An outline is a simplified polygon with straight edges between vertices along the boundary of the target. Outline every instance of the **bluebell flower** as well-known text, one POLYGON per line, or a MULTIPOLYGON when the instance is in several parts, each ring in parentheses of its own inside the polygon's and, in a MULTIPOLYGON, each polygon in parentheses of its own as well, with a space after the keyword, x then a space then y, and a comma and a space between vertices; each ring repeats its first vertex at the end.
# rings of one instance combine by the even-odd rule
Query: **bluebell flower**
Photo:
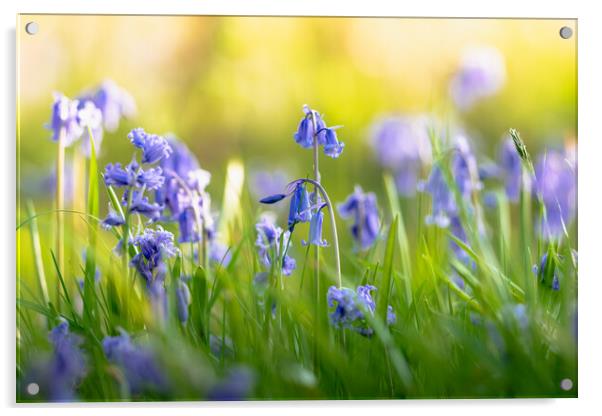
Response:
POLYGON ((108 336, 103 339, 102 343, 103 351, 109 362, 121 368, 125 377, 129 389, 133 394, 137 394, 147 391, 161 391, 166 389, 167 381, 165 376, 158 366, 151 351, 144 347, 134 344, 126 332, 122 331, 121 335, 115 336, 108 336))
POLYGON ((338 158, 342 152, 345 144, 339 141, 334 130, 340 126, 332 127, 327 127, 323 120, 322 116, 316 111, 311 109, 305 104, 303 110, 305 114, 298 127, 297 131, 294 135, 295 142, 304 148, 312 148, 314 144, 314 136, 318 146, 323 146, 325 155, 334 158, 338 158), (312 114, 314 119, 312 122, 312 114))
POLYGON ((254 197, 258 199, 265 195, 272 195, 280 193, 284 189, 285 189, 288 183, 288 179, 289 175, 283 170, 275 169, 277 170, 255 170, 251 172, 250 189, 254 197))
POLYGON ((105 168, 104 179, 106 186, 128 187, 136 185, 137 175, 139 166, 137 162, 134 160, 123 169, 120 163, 111 164, 110 162, 105 168))
POLYGON ((122 215, 113 210, 114 209, 109 208, 109 212, 107 216, 103 219, 101 223, 101 227, 108 230, 109 229, 116 226, 120 226, 124 224, 125 220, 122 215))
POLYGON ((49 363, 50 377, 50 396, 53 401, 69 401, 75 398, 74 392, 77 384, 85 375, 87 371, 86 359, 81 349, 82 339, 69 331, 69 323, 63 319, 56 327, 51 330, 49 337, 53 347, 53 354, 49 363))
POLYGON ((148 228, 141 234, 134 238, 133 244, 138 247, 140 251, 131 261, 131 265, 136 268, 140 274, 148 284, 156 280, 163 281, 165 274, 164 263, 167 258, 175 256, 179 250, 173 245, 173 233, 163 230, 159 225, 156 230, 148 228))
POLYGON ((189 314, 189 308, 191 301, 191 294, 185 279, 180 278, 177 284, 176 293, 176 303, 178 318, 180 322, 184 323, 188 320, 189 314))
POLYGON ((457 107, 463 110, 467 110, 480 100, 493 95, 500 90, 504 83, 506 74, 504 59, 498 50, 492 48, 480 47, 468 49, 463 55, 458 69, 451 79, 450 86, 450 94, 457 107))
MULTIPOLYGON (((461 241, 468 246, 470 246, 467 237, 465 230, 458 216, 453 216, 450 221, 450 231, 457 239, 461 241)), ((450 247, 454 255, 463 263, 468 266, 472 268, 476 267, 476 265, 468 253, 462 248, 453 240, 450 239, 450 247)))
POLYGON ((288 222, 289 231, 293 229, 296 223, 301 222, 308 222, 311 218, 311 208, 309 196, 304 182, 298 182, 291 197, 290 204, 288 222))
POLYGON ((90 147, 91 141, 88 128, 91 130, 94 141, 96 155, 99 152, 103 137, 102 118, 102 114, 92 101, 83 100, 85 101, 79 101, 78 106, 78 120, 83 130, 82 133, 82 143, 81 147, 84 154, 88 157, 91 153, 91 149, 90 147))
POLYGON ((144 186, 150 190, 154 190, 158 189, 164 185, 165 179, 163 175, 162 169, 159 167, 144 170, 140 170, 136 178, 138 186, 144 186))
POLYGON ((535 167, 535 189, 545 206, 545 217, 540 219, 539 231, 545 239, 559 239, 564 235, 566 230, 575 217, 577 208, 577 183, 576 162, 569 153, 553 150, 541 156, 535 167))
POLYGON ((110 80, 105 80, 95 90, 86 92, 78 98, 82 101, 88 100, 92 101, 102 114, 104 128, 108 131, 114 131, 118 128, 121 118, 129 118, 135 115, 136 111, 136 106, 133 97, 126 91, 120 87, 114 82, 110 80))
POLYGON ((153 203, 149 202, 148 198, 138 191, 134 191, 134 194, 130 208, 130 212, 137 213, 143 215, 148 218, 152 222, 159 220, 163 207, 157 203, 153 203))
POLYGON ((522 185, 522 170, 521 159, 511 138, 508 137, 502 142, 499 154, 499 162, 503 173, 503 177, 505 184, 505 189, 508 200, 512 202, 517 202, 519 198, 522 185))
POLYGON ((62 130, 64 132, 63 143, 65 147, 68 147, 80 138, 84 131, 78 116, 79 111, 78 109, 79 101, 70 99, 59 93, 54 93, 54 100, 52 108, 51 121, 45 126, 52 131, 52 141, 58 141, 62 130))
POLYGON ((354 191, 343 203, 338 205, 338 211, 342 218, 352 218, 354 221, 351 228, 352 235, 362 250, 369 248, 374 242, 378 236, 380 224, 376 199, 374 193, 364 193, 360 186, 356 186, 354 191))
MULTIPOLYGON (((355 291, 349 288, 339 288, 332 286, 328 289, 327 298, 328 306, 335 309, 329 315, 331 324, 336 328, 351 329, 365 336, 372 336, 373 330, 366 321, 364 313, 366 312, 374 314, 376 306, 371 294, 377 288, 371 285, 360 286, 355 291)), ((391 305, 387 309, 387 315, 386 320, 388 325, 394 324, 396 320, 396 316, 391 305)))
POLYGON ((128 137, 133 145, 141 149, 143 153, 141 162, 145 164, 150 164, 158 162, 165 158, 169 158, 172 152, 170 145, 164 137, 153 134, 148 134, 141 128, 136 128, 129 133, 128 137))
POLYGON ((238 366, 230 369, 224 379, 220 380, 217 384, 212 387, 208 394, 208 399, 216 401, 238 401, 251 398, 250 395, 254 387, 256 378, 255 374, 250 368, 243 366, 238 366))
POLYGON ((210 260, 216 263, 227 267, 232 259, 232 253, 229 247, 218 241, 212 240, 210 244, 209 250, 209 254, 210 260))
MULTIPOLYGON (((259 257, 263 265, 270 268, 272 264, 272 259, 275 255, 276 259, 281 259, 280 250, 281 243, 284 250, 289 245, 290 231, 283 232, 282 228, 276 226, 272 220, 264 215, 256 225, 257 237, 255 244, 258 250, 259 257)), ((290 275, 296 266, 296 261, 291 257, 286 254, 282 260, 282 273, 286 276, 290 275)))
POLYGON ((195 242, 200 241, 200 233, 198 229, 197 230, 197 225, 194 212, 191 208, 187 208, 182 211, 179 216, 178 219, 180 233, 178 239, 179 243, 191 242, 195 242))
POLYGON ((533 265, 533 272, 536 276, 540 283, 551 288, 556 291, 560 290, 559 270, 556 259, 552 258, 548 262, 548 254, 547 252, 542 255, 539 265, 533 265))
POLYGON ((329 245, 326 240, 322 238, 322 231, 323 219, 324 215, 322 209, 327 205, 322 205, 313 215, 310 222, 309 237, 308 241, 302 241, 302 245, 307 245, 312 244, 318 246, 325 247, 329 245))
POLYGON ((381 165, 393 173, 398 191, 401 195, 410 196, 415 194, 421 168, 431 163, 432 157, 431 144, 428 134, 426 118, 415 116, 390 116, 377 121, 372 125, 371 141, 377 157, 381 165))

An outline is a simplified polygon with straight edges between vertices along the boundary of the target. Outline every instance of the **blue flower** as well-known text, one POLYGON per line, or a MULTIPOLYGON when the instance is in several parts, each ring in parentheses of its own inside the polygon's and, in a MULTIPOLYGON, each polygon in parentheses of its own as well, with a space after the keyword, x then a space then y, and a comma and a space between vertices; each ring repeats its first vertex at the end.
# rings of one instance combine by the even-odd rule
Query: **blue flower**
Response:
POLYGON ((228 266, 232 258, 232 254, 229 247, 218 241, 214 240, 210 242, 209 253, 210 260, 216 263, 220 264, 224 266, 228 266))
POLYGON ((385 118, 378 121, 372 126, 372 144, 381 165, 393 172, 398 192, 405 196, 411 196, 415 194, 420 170, 431 163, 432 156, 430 139, 428 135, 426 118, 411 116, 395 116, 385 118))
MULTIPOLYGON (((459 240, 465 244, 469 246, 465 230, 458 216, 453 216, 450 220, 450 230, 453 235, 459 240)), ((472 268, 477 266, 468 253, 453 240, 450 239, 450 247, 455 256, 463 263, 468 266, 472 268)))
POLYGON ((363 251, 372 245, 378 236, 379 228, 379 219, 376 198, 373 193, 364 193, 360 186, 356 186, 354 192, 348 196, 347 200, 338 206, 339 213, 342 218, 353 218, 354 221, 351 228, 352 235, 363 251))
POLYGON ((51 330, 49 337, 53 347, 53 354, 49 366, 51 383, 50 388, 51 399, 57 401, 66 401, 74 399, 74 391, 77 383, 83 378, 86 373, 86 359, 80 347, 82 343, 82 339, 69 331, 69 323, 63 319, 56 327, 51 330))
POLYGON ((456 105, 463 110, 467 110, 480 100, 496 93, 503 85, 505 81, 505 65, 503 57, 497 49, 481 47, 469 49, 465 52, 461 59, 460 65, 453 77, 450 84, 450 94, 456 105))
POLYGON ((559 278, 557 260, 553 258, 548 259, 548 254, 547 252, 542 255, 539 265, 533 265, 533 271, 540 283, 551 288, 556 291, 560 290, 560 283, 559 278))
POLYGON ((170 145, 164 137, 153 134, 148 134, 142 128, 138 128, 131 131, 128 135, 128 137, 134 146, 142 149, 143 153, 141 162, 145 164, 150 164, 155 163, 165 158, 168 158, 172 152, 170 145))
POLYGON ((81 101, 88 100, 92 101, 102 114, 104 128, 108 131, 114 131, 118 128, 121 118, 134 116, 136 112, 136 106, 133 98, 129 93, 110 80, 104 80, 95 91, 87 92, 78 97, 81 101))
POLYGON ((522 170, 521 159, 511 138, 507 137, 502 143, 500 148, 499 159, 500 165, 502 169, 506 193, 509 201, 514 202, 518 201, 521 189, 522 179, 522 170))
POLYGON ((338 158, 342 152, 344 147, 344 142, 339 142, 334 128, 327 128, 325 132, 325 136, 324 153, 328 156, 332 158, 338 158))
POLYGON ((250 185, 250 189, 255 198, 259 200, 262 195, 272 195, 277 194, 287 187, 288 179, 288 175, 283 170, 273 170, 269 171, 265 170, 261 170, 257 171, 252 171, 250 185))
POLYGON ((154 190, 158 189, 164 185, 165 179, 163 175, 162 169, 159 167, 147 169, 146 171, 140 170, 137 176, 137 184, 140 186, 144 186, 150 190, 154 190))
POLYGON ((123 372, 131 393, 137 394, 146 391, 160 391, 165 389, 167 384, 165 376, 159 369, 151 351, 141 346, 133 344, 128 334, 123 330, 120 336, 109 336, 105 337, 102 342, 103 351, 109 362, 120 367, 123 372))
MULTIPOLYGON (((371 285, 360 286, 355 291, 349 288, 339 288, 332 286, 328 289, 327 298, 328 306, 334 309, 329 316, 331 324, 336 328, 343 328, 353 330, 365 336, 372 336, 373 330, 366 321, 364 313, 374 314, 376 306, 371 294, 377 288, 371 285)), ((388 325, 394 324, 396 320, 396 316, 390 304, 387 309, 387 315, 386 320, 388 325)))
POLYGON ((131 265, 135 267, 148 284, 156 280, 163 281, 165 274, 165 259, 176 255, 178 250, 173 243, 173 234, 163 230, 160 226, 155 230, 148 228, 141 234, 134 238, 133 244, 138 247, 140 251, 131 261, 131 265))
POLYGON ((159 220, 163 207, 156 203, 149 202, 148 198, 138 191, 134 191, 134 194, 131 206, 130 207, 130 212, 138 213, 147 217, 152 222, 159 220))
POLYGON ((113 164, 109 164, 105 167, 104 180, 107 186, 127 187, 134 186, 136 183, 138 170, 139 166, 135 160, 134 160, 123 169, 120 163, 113 164))
POLYGON ((125 219, 123 218, 121 214, 119 214, 113 210, 109 208, 109 212, 106 218, 102 220, 101 225, 104 229, 109 229, 116 226, 120 226, 124 224, 125 223, 125 219))
MULTIPOLYGON (((256 225, 257 237, 255 244, 258 250, 259 257, 264 266, 271 267, 273 255, 278 259, 281 259, 280 250, 281 244, 284 249, 289 245, 290 231, 283 232, 282 228, 276 226, 272 220, 264 215, 256 225)), ((282 271, 285 276, 290 275, 296 266, 296 261, 286 254, 282 260, 282 271)))
POLYGON ((247 367, 241 366, 237 366, 229 370, 226 377, 213 386, 209 392, 208 397, 209 400, 222 401, 238 401, 248 399, 254 387, 256 377, 253 371, 247 367))
POLYGON ((302 245, 307 245, 312 244, 318 246, 325 247, 329 245, 326 240, 322 238, 322 231, 323 219, 324 215, 321 210, 327 205, 322 205, 312 217, 310 222, 309 237, 309 241, 302 241, 302 245))
MULTIPOLYGON (((290 204, 288 222, 289 231, 293 229, 296 223, 301 222, 308 222, 311 218, 311 208, 309 196, 304 183, 305 182, 299 181, 294 189, 291 199, 290 204)), ((273 203, 271 202, 262 202, 265 203, 273 203)))
POLYGON ((94 141, 96 155, 99 152, 103 137, 102 120, 102 114, 92 101, 84 100, 78 102, 78 120, 83 130, 82 133, 82 151, 88 157, 91 153, 91 141, 88 129, 91 130, 94 141))
POLYGON ((184 279, 180 278, 177 284, 176 293, 176 303, 178 318, 180 322, 184 323, 188 320, 189 312, 189 308, 191 301, 191 294, 187 284, 184 279))
POLYGON ((180 243, 191 242, 196 242, 200 240, 200 233, 197 227, 195 216, 194 212, 192 208, 187 208, 182 211, 179 216, 178 219, 180 234, 178 240, 180 243))
POLYGON ((570 153, 553 150, 541 156, 536 164, 535 171, 536 178, 535 189, 545 206, 545 217, 540 219, 540 233, 546 239, 558 239, 562 237, 575 216, 577 207, 577 185, 576 162, 570 153))
POLYGON ((54 93, 54 102, 52 108, 51 121, 45 126, 52 131, 52 141, 58 141, 63 130, 63 143, 65 147, 68 147, 80 138, 84 131, 78 116, 79 111, 78 109, 79 101, 70 99, 60 93, 54 93))

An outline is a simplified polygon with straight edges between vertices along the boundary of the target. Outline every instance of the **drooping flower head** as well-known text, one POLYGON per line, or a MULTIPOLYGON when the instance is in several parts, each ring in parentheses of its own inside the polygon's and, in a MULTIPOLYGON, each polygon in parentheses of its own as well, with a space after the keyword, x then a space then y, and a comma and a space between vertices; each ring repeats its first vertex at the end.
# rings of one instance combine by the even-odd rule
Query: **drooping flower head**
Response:
POLYGON ((344 147, 344 143, 340 142, 337 137, 335 130, 341 126, 327 127, 321 115, 315 110, 310 109, 308 105, 304 105, 303 110, 305 114, 304 118, 300 122, 297 131, 294 135, 295 142, 304 148, 313 148, 315 139, 317 146, 323 146, 324 153, 328 156, 334 158, 338 158, 342 152, 344 147))
POLYGON ((461 58, 459 67, 453 76, 450 85, 450 95, 456 105, 462 110, 467 110, 480 100, 493 95, 499 91, 505 82, 506 73, 504 59, 498 50, 488 47, 468 48, 461 58))
POLYGON ((106 130, 112 132, 117 129, 122 118, 129 118, 134 116, 136 112, 136 107, 134 99, 127 91, 120 87, 114 82, 110 80, 104 80, 98 87, 91 91, 88 91, 79 96, 80 101, 91 101, 102 112, 103 125, 106 130))
POLYGON ((187 283, 187 279, 181 277, 178 281, 176 289, 176 303, 178 318, 180 322, 184 323, 188 320, 189 314, 189 308, 191 301, 191 294, 187 283))
POLYGON ((351 227, 351 231, 354 238, 363 251, 372 245, 378 236, 380 224, 375 193, 364 193, 361 187, 358 184, 352 194, 348 196, 347 200, 338 206, 338 210, 341 217, 354 219, 351 227))
POLYGON ((324 215, 322 211, 326 206, 324 203, 311 217, 309 233, 309 237, 308 241, 302 241, 302 245, 307 245, 312 244, 317 246, 324 247, 328 246, 328 242, 322 238, 322 231, 323 221, 324 215))
MULTIPOLYGON (((256 225, 257 237, 255 244, 258 250, 259 257, 264 266, 271 267, 273 258, 281 259, 280 248, 282 246, 284 251, 291 243, 289 242, 290 236, 290 231, 283 232, 282 228, 275 225, 272 219, 265 214, 256 225)), ((282 273, 286 276, 290 275, 296 266, 296 261, 291 257, 286 254, 282 260, 282 273)))
POLYGON ((541 218, 539 230, 543 237, 547 239, 557 239, 562 237, 575 216, 577 207, 577 187, 576 160, 571 155, 561 151, 553 150, 547 152, 539 158, 535 168, 535 189, 545 206, 545 218, 541 218))
POLYGON ((134 238, 133 244, 139 248, 140 252, 133 257, 131 263, 145 280, 148 285, 157 280, 162 282, 165 276, 166 271, 165 260, 176 255, 178 250, 173 243, 173 233, 163 230, 159 225, 156 230, 149 228, 145 229, 143 233, 134 238))
POLYGON ((121 335, 115 336, 108 336, 103 339, 102 343, 103 351, 109 362, 120 367, 123 372, 129 388, 131 392, 135 394, 147 391, 160 391, 166 388, 167 382, 166 378, 158 366, 151 351, 144 347, 133 343, 126 332, 122 331, 121 335))
POLYGON ((405 196, 411 196, 415 194, 421 167, 431 164, 431 145, 427 130, 426 118, 410 116, 393 116, 378 120, 372 127, 371 142, 381 165, 393 173, 399 193, 405 196))
POLYGON ((76 385, 86 374, 86 359, 81 349, 82 339, 78 336, 70 332, 68 321, 62 320, 56 327, 51 330, 49 337, 53 347, 53 354, 49 363, 50 377, 51 382, 50 387, 50 395, 52 400, 59 401, 66 401, 73 400, 75 396, 74 393, 76 385))
MULTIPOLYGON (((371 285, 360 286, 355 291, 349 288, 332 286, 328 289, 327 298, 328 306, 335 309, 329 315, 331 324, 336 328, 340 328, 351 329, 365 336, 372 336, 373 330, 366 321, 364 313, 374 314, 376 306, 371 294, 377 288, 371 285)), ((391 306, 389 304, 387 314, 387 324, 391 325, 396 321, 396 317, 391 306)))
POLYGON ((304 182, 298 182, 295 186, 291 196, 288 221, 288 226, 289 230, 293 229, 296 223, 303 222, 308 222, 311 218, 311 206, 308 192, 304 182))
POLYGON ((77 99, 72 100, 60 93, 53 93, 54 99, 52 109, 50 122, 45 126, 52 131, 52 141, 58 141, 62 131, 63 137, 63 146, 68 147, 76 141, 82 136, 84 129, 80 123, 78 115, 79 111, 78 107, 79 103, 77 99))
POLYGON ((172 150, 168 142, 164 137, 153 134, 148 134, 141 128, 136 128, 129 133, 128 137, 133 145, 141 149, 143 153, 141 159, 141 163, 146 164, 152 164, 158 162, 163 159, 170 157, 172 150))
POLYGON ((95 145, 95 153, 98 154, 103 138, 103 131, 102 124, 103 118, 102 113, 95 105, 92 101, 83 100, 78 103, 78 120, 83 130, 82 133, 82 142, 81 146, 83 153, 88 157, 91 153, 91 144, 92 140, 90 136, 90 132, 92 133, 92 137, 95 145))
POLYGON ((139 166, 137 162, 134 160, 123 168, 119 162, 114 164, 110 163, 105 167, 104 179, 106 186, 128 187, 136 185, 139 166))

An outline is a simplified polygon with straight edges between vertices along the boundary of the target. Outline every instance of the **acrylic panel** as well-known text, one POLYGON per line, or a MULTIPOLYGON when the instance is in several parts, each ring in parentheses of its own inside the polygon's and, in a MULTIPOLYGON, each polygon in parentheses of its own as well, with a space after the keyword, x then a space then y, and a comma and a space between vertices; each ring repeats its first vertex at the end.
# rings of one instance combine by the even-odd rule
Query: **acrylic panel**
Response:
POLYGON ((17 224, 16 363, 17 401, 179 401, 577 397, 577 21, 553 19, 472 19, 299 17, 20 15, 17 24, 17 224))

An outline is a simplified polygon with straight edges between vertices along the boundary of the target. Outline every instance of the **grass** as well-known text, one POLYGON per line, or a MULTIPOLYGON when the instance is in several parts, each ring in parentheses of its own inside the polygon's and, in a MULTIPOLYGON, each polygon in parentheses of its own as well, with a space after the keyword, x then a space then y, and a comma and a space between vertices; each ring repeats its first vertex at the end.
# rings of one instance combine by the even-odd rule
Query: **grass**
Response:
MULTIPOLYGON (((290 278, 269 270, 267 288, 253 283, 253 278, 263 270, 256 255, 254 225, 261 208, 243 185, 244 167, 242 160, 232 160, 223 194, 226 213, 218 227, 228 238, 232 258, 229 264, 200 264, 193 256, 194 248, 181 244, 180 255, 170 261, 167 279, 168 311, 166 319, 158 319, 146 295, 142 281, 111 249, 124 236, 99 229, 100 200, 110 201, 120 209, 113 189, 102 187, 94 151, 88 163, 87 209, 85 213, 66 209, 61 214, 67 218, 64 245, 66 265, 62 269, 55 256, 51 229, 54 212, 36 215, 34 204, 29 202, 26 217, 17 228, 18 237, 25 247, 18 258, 17 329, 17 401, 48 400, 44 386, 36 397, 26 393, 33 365, 52 351, 47 332, 64 318, 72 331, 82 338, 88 373, 74 387, 75 398, 82 401, 205 400, 237 368, 245 367, 252 375, 245 398, 261 400, 324 399, 546 397, 577 397, 576 307, 577 267, 571 252, 574 228, 562 244, 547 244, 532 231, 540 206, 524 192, 517 207, 509 203, 502 191, 496 192, 496 208, 483 207, 480 194, 473 196, 485 226, 483 233, 462 201, 467 244, 444 229, 423 225, 431 203, 423 193, 410 200, 397 194, 391 175, 383 174, 384 195, 379 195, 382 229, 374 248, 359 253, 347 238, 341 244, 343 287, 375 284, 376 314, 366 316, 375 333, 370 338, 329 326, 325 293, 336 281, 333 244, 314 256, 315 247, 303 248, 299 241, 307 236, 307 225, 296 226, 290 251, 299 265, 290 278), (165 388, 132 393, 121 369, 107 361, 102 348, 102 338, 126 330, 136 342, 148 347, 169 382, 165 388), (539 283, 531 269, 545 251, 561 277, 561 288, 557 292, 539 283), (176 290, 180 275, 190 276, 191 301, 189 319, 183 324, 177 319, 176 290), (455 259, 448 247, 451 238, 475 263, 474 269, 455 259), (387 305, 392 305, 398 317, 394 325, 385 325, 387 305), (567 392, 560 387, 563 379, 571 379, 574 387, 567 392), (452 277, 457 274, 465 281, 465 288, 459 287, 452 277), (516 305, 525 305, 525 319, 516 313, 516 305), (83 290, 77 282, 77 276, 83 276, 83 290), (102 278, 94 281, 97 267, 102 278), (312 279, 317 269, 318 283, 312 279)), ((142 223, 131 217, 128 233, 137 234, 142 223)), ((333 187, 324 176, 322 182, 326 188, 333 187)), ((165 227, 177 233, 172 223, 165 227)))

